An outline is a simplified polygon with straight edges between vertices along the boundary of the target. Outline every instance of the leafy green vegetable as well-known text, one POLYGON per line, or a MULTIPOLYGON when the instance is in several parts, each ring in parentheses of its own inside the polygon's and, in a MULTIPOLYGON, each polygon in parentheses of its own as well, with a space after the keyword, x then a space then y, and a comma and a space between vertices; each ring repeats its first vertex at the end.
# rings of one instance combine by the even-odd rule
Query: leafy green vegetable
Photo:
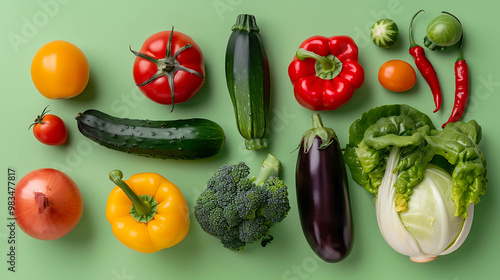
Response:
POLYGON ((395 143, 400 147, 408 146, 406 154, 406 161, 402 161, 400 168, 402 170, 412 167, 404 165, 416 157, 410 155, 416 145, 421 143, 423 139, 421 133, 428 133, 428 130, 434 129, 432 122, 428 116, 409 106, 405 105, 387 105, 374 108, 363 114, 361 118, 354 122, 349 129, 349 142, 346 147, 344 155, 345 162, 350 168, 353 179, 372 193, 376 194, 383 178, 385 169, 386 161, 390 152, 390 146, 395 143), (374 138, 374 133, 378 133, 378 140, 374 138), (370 145, 372 144, 378 147, 376 148, 370 145), (365 131, 367 136, 365 140, 365 131))
POLYGON ((354 180, 376 196, 376 208, 379 227, 386 241, 397 251, 410 256, 413 261, 423 262, 435 259, 439 255, 447 254, 454 251, 463 243, 470 229, 474 204, 479 202, 479 196, 484 194, 487 182, 486 175, 486 161, 478 145, 482 136, 481 128, 476 121, 450 123, 442 130, 436 130, 428 116, 407 105, 388 105, 374 108, 363 115, 351 125, 349 132, 349 142, 346 147, 344 157, 354 180))
POLYGON ((466 123, 462 122, 450 123, 441 131, 435 131, 433 134, 426 137, 429 146, 433 147, 436 154, 441 156, 448 160, 455 168, 452 174, 453 190, 453 199, 457 205, 456 215, 465 214, 467 206, 472 203, 478 203, 480 200, 479 196, 485 194, 486 184, 486 161, 481 151, 477 145, 481 139, 482 135, 481 127, 473 120, 466 123))
POLYGON ((375 45, 384 48, 389 48, 395 44, 399 37, 399 29, 397 25, 393 20, 384 18, 377 21, 371 28, 371 33, 370 31, 371 38, 375 45))
POLYGON ((484 194, 486 186, 486 162, 478 145, 481 138, 481 128, 476 121, 451 123, 440 131, 436 130, 428 116, 407 105, 388 105, 375 108, 363 114, 361 118, 352 124, 349 131, 349 142, 346 147, 344 155, 345 160, 350 169, 354 180, 371 192, 376 194, 384 176, 387 160, 393 146, 399 148, 397 164, 394 171, 399 174, 394 185, 399 195, 408 200, 411 195, 411 188, 421 181, 427 164, 437 156, 445 158, 453 168, 453 199, 457 207, 456 215, 467 216, 467 206, 471 203, 477 203, 480 195, 484 194))
POLYGON ((399 214, 401 221, 410 234, 417 240, 421 251, 437 255, 446 249, 450 244, 456 240, 462 229, 464 218, 461 216, 454 216, 456 207, 452 199, 452 178, 445 170, 433 165, 428 165, 426 169, 424 178, 414 189, 411 200, 408 203, 408 211, 399 214), (441 234, 444 232, 448 234, 441 234))

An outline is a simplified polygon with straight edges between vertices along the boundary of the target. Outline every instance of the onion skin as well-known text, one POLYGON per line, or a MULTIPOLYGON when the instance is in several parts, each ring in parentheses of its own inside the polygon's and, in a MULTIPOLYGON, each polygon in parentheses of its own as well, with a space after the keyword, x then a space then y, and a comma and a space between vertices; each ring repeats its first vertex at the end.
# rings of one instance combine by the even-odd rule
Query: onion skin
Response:
POLYGON ((81 217, 83 210, 83 200, 79 189, 77 185, 69 176, 62 172, 54 169, 46 168, 34 170, 27 174, 17 183, 14 196, 15 202, 15 207, 14 214, 18 227, 31 237, 42 240, 54 240, 62 237, 69 233, 77 224, 81 217))

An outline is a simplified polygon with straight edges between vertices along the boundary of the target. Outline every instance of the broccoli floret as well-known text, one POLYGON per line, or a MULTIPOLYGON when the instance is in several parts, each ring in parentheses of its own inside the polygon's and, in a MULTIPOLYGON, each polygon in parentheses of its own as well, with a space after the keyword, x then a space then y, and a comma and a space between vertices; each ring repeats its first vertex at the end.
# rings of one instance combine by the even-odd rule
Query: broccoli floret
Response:
POLYGON ((243 161, 233 165, 224 165, 208 180, 206 189, 197 199, 195 207, 195 217, 204 231, 220 239, 224 247, 234 251, 242 251, 247 243, 252 243, 268 236, 270 228, 283 220, 290 209, 287 188, 285 184, 278 176, 280 169, 280 161, 273 156, 269 154, 262 164, 258 177, 249 177, 250 169, 243 161))
POLYGON ((283 220, 286 216, 290 208, 288 197, 288 191, 287 187, 282 180, 275 177, 270 179, 266 184, 266 189, 265 187, 267 201, 266 202, 266 207, 262 207, 262 215, 274 224, 278 223, 283 220))

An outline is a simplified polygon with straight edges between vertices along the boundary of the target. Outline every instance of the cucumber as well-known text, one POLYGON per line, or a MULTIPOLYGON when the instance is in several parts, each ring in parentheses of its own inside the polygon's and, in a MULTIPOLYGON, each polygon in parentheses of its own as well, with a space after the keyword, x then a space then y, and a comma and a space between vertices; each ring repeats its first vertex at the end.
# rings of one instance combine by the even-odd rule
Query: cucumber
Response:
POLYGON ((388 48, 395 44, 398 39, 399 35, 399 29, 397 25, 393 20, 389 19, 380 19, 372 26, 370 34, 373 42, 378 46, 384 48, 388 48))
POLYGON ((239 132, 245 140, 246 149, 253 150, 265 148, 269 145, 267 137, 269 131, 270 81, 269 68, 268 61, 254 16, 246 14, 238 15, 235 25, 234 23, 231 34, 227 45, 225 62, 226 68, 226 80, 228 89, 232 102, 239 132))
POLYGON ((141 156, 168 159, 195 159, 208 157, 216 154, 222 149, 225 141, 225 135, 223 129, 216 123, 210 120, 199 118, 164 121, 157 121, 122 118, 114 117, 97 110, 88 110, 83 113, 78 114, 76 118, 79 130, 83 135, 101 145, 111 149, 141 156))

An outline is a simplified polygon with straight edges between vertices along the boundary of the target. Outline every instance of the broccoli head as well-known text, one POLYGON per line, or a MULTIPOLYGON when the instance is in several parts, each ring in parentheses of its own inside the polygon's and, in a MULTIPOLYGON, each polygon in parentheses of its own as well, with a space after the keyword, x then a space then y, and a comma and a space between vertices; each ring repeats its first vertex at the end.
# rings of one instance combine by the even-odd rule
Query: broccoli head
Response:
POLYGON ((243 161, 233 165, 224 165, 208 180, 206 188, 197 199, 194 213, 197 220, 204 231, 220 239, 223 246, 234 251, 242 251, 247 243, 252 243, 268 236, 270 228, 283 220, 290 209, 287 186, 278 176, 280 169, 280 161, 269 153, 267 157, 263 162, 259 175, 255 177, 249 177, 250 169, 243 161))

